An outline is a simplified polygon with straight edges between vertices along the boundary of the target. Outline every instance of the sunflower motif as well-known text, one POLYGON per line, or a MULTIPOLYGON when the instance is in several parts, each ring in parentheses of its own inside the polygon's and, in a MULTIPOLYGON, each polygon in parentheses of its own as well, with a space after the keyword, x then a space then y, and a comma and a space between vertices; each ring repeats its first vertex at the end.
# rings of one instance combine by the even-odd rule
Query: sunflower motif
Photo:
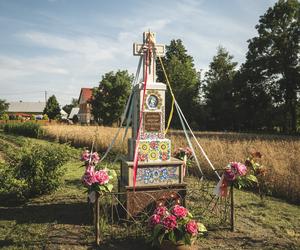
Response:
POLYGON ((151 150, 149 154, 149 160, 153 161, 158 160, 159 156, 158 151, 154 150, 151 150))
POLYGON ((147 154, 149 152, 150 148, 149 143, 145 142, 143 144, 142 142, 139 146, 140 152, 143 154, 147 154))
POLYGON ((167 152, 169 149, 169 143, 167 142, 160 142, 159 145, 159 150, 162 152, 167 152))

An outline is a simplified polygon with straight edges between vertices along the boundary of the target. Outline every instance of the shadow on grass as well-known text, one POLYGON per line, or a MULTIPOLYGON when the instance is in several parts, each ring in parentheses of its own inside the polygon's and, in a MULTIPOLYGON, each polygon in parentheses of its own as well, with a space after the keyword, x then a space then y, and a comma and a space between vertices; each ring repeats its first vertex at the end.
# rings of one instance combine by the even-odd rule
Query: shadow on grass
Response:
POLYGON ((74 179, 70 180, 65 180, 65 185, 68 186, 73 186, 77 188, 82 188, 83 185, 81 180, 79 179, 74 179))
POLYGON ((89 207, 87 203, 81 203, 75 203, 63 204, 65 203, 53 204, 32 205, 17 207, 0 207, 0 220, 16 220, 17 224, 28 223, 54 223, 61 224, 84 225, 91 225, 91 218, 87 214, 89 207))

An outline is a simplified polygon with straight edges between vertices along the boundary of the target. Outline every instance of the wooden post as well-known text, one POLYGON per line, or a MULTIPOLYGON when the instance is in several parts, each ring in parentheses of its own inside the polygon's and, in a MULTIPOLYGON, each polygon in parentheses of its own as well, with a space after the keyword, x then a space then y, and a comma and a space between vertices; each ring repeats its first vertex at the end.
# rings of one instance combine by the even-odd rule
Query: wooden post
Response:
POLYGON ((98 192, 96 192, 95 209, 95 231, 96 245, 99 246, 100 244, 100 232, 99 217, 100 209, 99 200, 99 196, 100 196, 98 192))
POLYGON ((231 228, 232 233, 235 229, 235 221, 234 214, 235 216, 234 207, 234 190, 233 192, 234 188, 232 183, 230 189, 231 209, 231 214, 230 218, 231 228))

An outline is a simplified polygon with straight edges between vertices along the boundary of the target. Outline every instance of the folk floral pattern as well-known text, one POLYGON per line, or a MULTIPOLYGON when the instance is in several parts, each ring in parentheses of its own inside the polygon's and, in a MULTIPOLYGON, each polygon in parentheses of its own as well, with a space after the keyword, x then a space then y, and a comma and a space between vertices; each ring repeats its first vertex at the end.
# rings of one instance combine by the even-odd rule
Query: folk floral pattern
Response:
POLYGON ((170 141, 168 140, 158 140, 154 141, 148 140, 141 140, 139 145, 138 160, 141 161, 165 161, 170 160, 171 155, 170 146, 170 141))
POLYGON ((173 183, 177 182, 178 179, 179 181, 179 174, 177 170, 179 168, 171 166, 169 167, 164 167, 160 168, 156 167, 142 168, 138 168, 137 173, 137 182, 141 184, 156 184, 169 183, 173 183))
POLYGON ((164 134, 162 133, 156 132, 152 133, 154 132, 149 133, 146 132, 142 133, 141 134, 141 139, 144 140, 151 139, 149 140, 158 139, 164 139, 164 134))

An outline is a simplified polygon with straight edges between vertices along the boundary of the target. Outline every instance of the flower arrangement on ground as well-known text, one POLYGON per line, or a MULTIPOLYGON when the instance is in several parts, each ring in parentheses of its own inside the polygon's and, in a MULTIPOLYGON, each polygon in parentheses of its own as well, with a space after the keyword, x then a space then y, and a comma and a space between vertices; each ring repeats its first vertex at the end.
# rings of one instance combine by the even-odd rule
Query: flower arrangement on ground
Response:
POLYGON ((193 218, 192 214, 184 206, 176 205, 170 209, 164 206, 157 207, 153 214, 148 221, 149 227, 151 231, 151 239, 152 245, 160 246, 165 240, 170 241, 174 244, 180 244, 191 245, 195 240, 199 236, 203 235, 207 231, 205 227, 202 223, 197 222, 193 218))
POLYGON ((89 193, 89 197, 91 202, 94 202, 96 192, 100 193, 103 192, 111 192, 113 188, 112 180, 116 177, 116 172, 107 168, 101 169, 96 167, 100 160, 100 157, 97 152, 90 152, 86 149, 82 154, 81 159, 84 163, 85 169, 85 171, 82 177, 82 181, 83 185, 87 188, 87 192, 89 193))

